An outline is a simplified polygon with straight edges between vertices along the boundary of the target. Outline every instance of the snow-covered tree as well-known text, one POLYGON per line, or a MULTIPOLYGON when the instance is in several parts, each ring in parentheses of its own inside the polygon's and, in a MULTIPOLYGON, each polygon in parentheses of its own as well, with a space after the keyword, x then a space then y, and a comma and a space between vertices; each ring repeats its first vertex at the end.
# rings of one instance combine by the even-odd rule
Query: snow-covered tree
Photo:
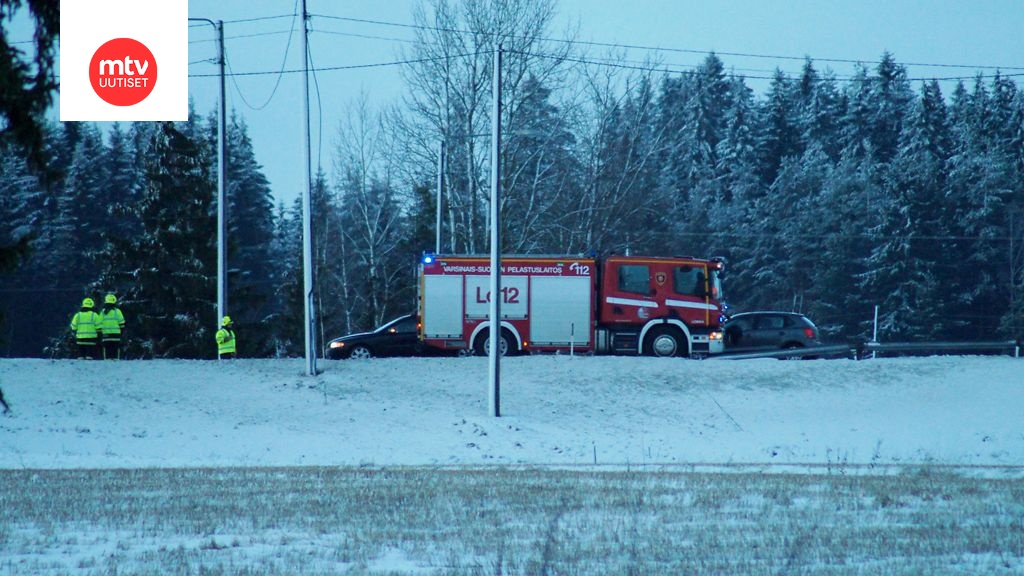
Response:
POLYGON ((885 173, 884 195, 886 206, 881 225, 875 229, 877 240, 867 262, 861 286, 880 306, 879 330, 888 340, 924 340, 936 338, 951 324, 950 313, 954 309, 945 298, 947 286, 941 279, 943 271, 951 275, 950 264, 943 248, 948 242, 948 213, 944 198, 944 169, 948 154, 948 128, 945 106, 937 81, 925 85, 904 122, 896 154, 885 173))
POLYGON ((104 261, 106 265, 101 285, 120 294, 122 306, 129 312, 128 354, 148 357, 209 358, 216 356, 216 346, 212 337, 217 328, 216 307, 216 229, 213 208, 214 186, 209 177, 209 154, 204 152, 201 132, 194 116, 189 124, 162 123, 154 134, 146 159, 147 173, 136 211, 144 229, 141 235, 115 243, 113 251, 104 261), (188 133, 198 135, 200 139, 189 137, 188 133))
POLYGON ((273 352, 274 346, 271 340, 272 328, 268 320, 272 313, 271 302, 277 280, 271 252, 275 232, 273 202, 270 185, 257 161, 245 120, 232 113, 228 127, 228 147, 226 188, 227 210, 228 268, 230 272, 228 279, 228 308, 236 325, 246 332, 247 338, 240 342, 240 354, 247 356, 264 356, 273 352))

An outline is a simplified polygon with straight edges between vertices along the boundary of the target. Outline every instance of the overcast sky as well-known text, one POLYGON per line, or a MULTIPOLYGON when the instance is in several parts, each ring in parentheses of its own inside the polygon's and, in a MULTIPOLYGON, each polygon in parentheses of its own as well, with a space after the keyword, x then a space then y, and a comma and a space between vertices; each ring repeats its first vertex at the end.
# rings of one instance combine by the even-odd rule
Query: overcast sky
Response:
MULTIPOLYGON (((631 50, 628 59, 644 60, 648 55, 681 68, 697 64, 707 55, 699 52, 715 50, 729 68, 748 77, 767 76, 777 67, 795 75, 805 55, 814 58, 819 69, 832 68, 840 78, 851 72, 853 64, 836 60, 874 62, 886 49, 908 66, 911 78, 971 76, 977 72, 992 73, 986 66, 998 66, 1007 74, 1024 74, 1024 0, 793 0, 779 1, 757 0, 558 0, 558 17, 550 35, 560 38, 568 27, 577 27, 577 40, 662 48, 662 52, 631 50), (967 67, 923 66, 915 64, 959 65, 967 67)), ((225 21, 225 33, 231 73, 268 72, 264 75, 238 76, 228 80, 228 107, 236 109, 249 125, 258 158, 279 199, 291 201, 303 187, 302 74, 275 74, 281 69, 301 68, 300 20, 291 16, 301 9, 301 0, 189 0, 189 16, 225 21)), ((416 0, 306 0, 311 17, 311 55, 315 68, 329 68, 395 62, 413 34, 411 11, 416 0), (343 20, 337 18, 372 20, 378 23, 343 20)), ((328 171, 341 111, 364 91, 374 106, 392 104, 402 91, 398 66, 381 66, 365 69, 337 69, 317 73, 323 118, 313 104, 314 167, 318 157, 328 171)), ((190 92, 202 114, 216 109, 216 66, 207 60, 215 57, 212 27, 193 22, 189 32, 190 92)), ((765 84, 753 79, 747 82, 761 95, 765 84)), ((942 82, 947 95, 954 82, 942 82)))

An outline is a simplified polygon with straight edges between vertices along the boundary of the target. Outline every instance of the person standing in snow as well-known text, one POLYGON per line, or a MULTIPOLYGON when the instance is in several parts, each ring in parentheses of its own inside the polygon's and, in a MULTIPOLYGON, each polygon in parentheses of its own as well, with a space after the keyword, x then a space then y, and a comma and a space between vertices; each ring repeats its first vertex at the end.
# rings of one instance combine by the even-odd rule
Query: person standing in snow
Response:
POLYGON ((79 359, 98 359, 99 337, 101 318, 94 310, 94 301, 87 297, 82 301, 81 310, 73 316, 70 326, 75 335, 79 359))
POLYGON ((117 300, 114 294, 107 294, 105 297, 103 310, 100 315, 101 319, 101 324, 103 355, 103 359, 120 359, 120 349, 125 320, 123 313, 116 304, 117 300))
POLYGON ((218 357, 224 359, 236 358, 236 341, 232 319, 228 316, 224 316, 221 323, 222 327, 216 333, 215 338, 218 348, 218 357))

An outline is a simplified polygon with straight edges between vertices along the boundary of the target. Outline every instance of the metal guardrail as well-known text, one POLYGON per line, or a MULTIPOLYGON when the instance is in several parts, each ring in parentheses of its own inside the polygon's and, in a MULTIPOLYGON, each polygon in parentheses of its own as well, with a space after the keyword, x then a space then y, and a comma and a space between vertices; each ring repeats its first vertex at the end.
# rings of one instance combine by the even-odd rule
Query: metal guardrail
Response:
POLYGON ((895 342, 889 343, 867 342, 858 347, 861 357, 865 353, 877 352, 881 353, 888 352, 1010 352, 1019 359, 1022 345, 1021 341, 1008 340, 1007 341, 965 342, 895 342))
POLYGON ((962 342, 894 342, 890 343, 870 342, 855 344, 832 345, 774 350, 746 353, 726 353, 709 357, 709 359, 736 360, 766 358, 794 359, 811 358, 843 358, 862 359, 869 358, 874 353, 906 353, 910 352, 929 353, 939 353, 948 352, 959 353, 982 352, 1008 352, 1019 359, 1024 342, 1010 340, 1008 341, 962 342))
POLYGON ((795 358, 850 358, 855 357, 857 347, 848 345, 830 345, 828 346, 821 346, 793 348, 746 353, 725 353, 708 357, 710 359, 734 360, 765 358, 778 358, 782 359, 795 358))

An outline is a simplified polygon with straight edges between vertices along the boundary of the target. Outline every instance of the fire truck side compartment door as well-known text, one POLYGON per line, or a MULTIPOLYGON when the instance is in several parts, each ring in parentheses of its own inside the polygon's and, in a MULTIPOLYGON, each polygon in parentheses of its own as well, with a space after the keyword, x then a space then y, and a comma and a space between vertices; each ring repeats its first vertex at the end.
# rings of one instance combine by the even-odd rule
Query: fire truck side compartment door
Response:
MULTIPOLYGON (((500 316, 504 319, 524 319, 527 315, 528 283, 528 276, 503 274, 502 279, 500 316)), ((485 319, 490 317, 490 275, 466 275, 465 311, 467 319, 485 319)))
POLYGON ((568 345, 571 339, 577 346, 591 346, 592 309, 592 277, 572 277, 534 276, 531 280, 532 284, 530 310, 530 340, 534 346, 553 344, 568 345))
POLYGON ((428 275, 424 276, 423 330, 424 338, 461 338, 463 331, 463 314, 462 310, 463 294, 463 276, 459 275, 446 276, 438 275, 428 275))

